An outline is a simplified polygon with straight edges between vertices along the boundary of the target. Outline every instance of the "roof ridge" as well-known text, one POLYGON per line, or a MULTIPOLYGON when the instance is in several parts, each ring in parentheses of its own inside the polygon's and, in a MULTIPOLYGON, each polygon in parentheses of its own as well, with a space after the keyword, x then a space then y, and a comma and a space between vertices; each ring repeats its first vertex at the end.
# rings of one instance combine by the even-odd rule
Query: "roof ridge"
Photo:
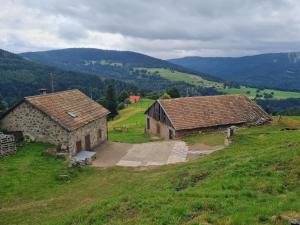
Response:
POLYGON ((77 91, 81 92, 80 91, 79 89, 69 89, 71 90, 66 90, 62 91, 54 92, 41 95, 37 95, 27 96, 23 98, 25 99, 32 98, 41 97, 55 95, 57 95, 62 93, 71 92, 77 91))
POLYGON ((199 98, 215 97, 231 96, 242 96, 248 98, 246 95, 242 94, 224 94, 220 95, 216 95, 202 96, 194 96, 182 97, 167 99, 158 99, 161 101, 171 101, 180 99, 184 99, 199 98))

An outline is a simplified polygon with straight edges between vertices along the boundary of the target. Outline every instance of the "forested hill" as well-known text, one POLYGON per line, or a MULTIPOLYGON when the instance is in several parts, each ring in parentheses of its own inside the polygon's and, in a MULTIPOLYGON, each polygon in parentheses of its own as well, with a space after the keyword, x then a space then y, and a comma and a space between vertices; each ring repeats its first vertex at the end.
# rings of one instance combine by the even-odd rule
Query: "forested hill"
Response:
POLYGON ((187 57, 168 60, 171 62, 178 65, 186 67, 190 69, 207 73, 225 80, 229 80, 236 81, 240 83, 261 88, 271 88, 287 90, 300 90, 300 53, 293 52, 295 53, 274 53, 250 56, 233 58, 231 57, 187 57))
POLYGON ((10 105, 14 104, 25 96, 38 94, 38 89, 43 88, 50 90, 50 73, 53 73, 55 87, 55 91, 77 88, 83 91, 88 95, 97 98, 101 96, 105 93, 107 85, 113 83, 117 90, 130 90, 135 91, 137 88, 133 85, 119 81, 117 81, 110 79, 102 79, 98 76, 90 74, 76 72, 66 71, 26 60, 19 56, 0 49, 0 96, 10 105))
MULTIPOLYGON (((72 49, 50 50, 52 51, 33 52, 19 54, 26 59, 48 65, 57 67, 65 70, 90 73, 103 77, 117 79, 134 85, 142 89, 154 91, 160 93, 164 92, 168 89, 175 87, 181 92, 181 95, 207 95, 211 95, 219 93, 218 91, 211 86, 199 85, 195 85, 179 80, 174 80, 164 77, 159 70, 163 68, 164 71, 168 71, 172 74, 179 71, 188 75, 194 73, 189 70, 162 60, 138 53, 126 51, 119 51, 105 50, 86 48, 70 48, 72 49)), ((214 80, 216 79, 209 76, 196 73, 196 75, 206 80, 214 80)))
POLYGON ((102 65, 109 64, 109 62, 121 63, 128 66, 135 67, 154 67, 171 68, 176 69, 180 67, 166 61, 145 55, 139 53, 128 51, 103 50, 99 49, 89 48, 68 48, 70 49, 53 50, 47 51, 33 52, 21 53, 20 55, 27 58, 35 61, 39 61, 42 63, 54 65, 60 67, 64 67, 67 69, 71 69, 69 66, 80 63, 84 63, 84 65, 89 65, 89 63, 96 63, 102 61, 102 65))
POLYGON ((105 50, 90 48, 68 48, 70 49, 65 49, 46 51, 21 53, 20 55, 28 59, 39 62, 43 64, 50 65, 69 70, 86 72, 90 72, 103 75, 114 78, 126 80, 130 80, 135 75, 132 74, 133 68, 164 68, 192 74, 198 75, 205 79, 215 81, 222 80, 212 76, 191 70, 174 64, 167 61, 156 58, 135 52, 129 51, 125 51, 105 50))

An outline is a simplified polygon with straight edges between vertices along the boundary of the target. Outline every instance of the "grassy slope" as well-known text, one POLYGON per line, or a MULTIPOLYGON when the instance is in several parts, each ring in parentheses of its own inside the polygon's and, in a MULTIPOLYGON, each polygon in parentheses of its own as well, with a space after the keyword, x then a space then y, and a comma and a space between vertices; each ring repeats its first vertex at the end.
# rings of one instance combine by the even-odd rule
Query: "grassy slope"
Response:
POLYGON ((146 124, 146 118, 144 114, 145 110, 155 101, 148 99, 144 99, 137 103, 129 105, 129 107, 124 109, 120 111, 118 117, 112 121, 110 121, 108 125, 109 129, 109 140, 114 141, 130 143, 140 143, 154 140, 150 136, 144 133, 144 131, 146 124), (124 127, 128 128, 128 131, 119 132, 114 130, 113 128, 124 127))
POLYGON ((183 81, 190 84, 198 86, 210 87, 214 87, 219 88, 222 86, 220 83, 206 80, 203 79, 199 76, 194 75, 186 73, 184 73, 176 71, 172 71, 168 69, 154 68, 143 68, 153 73, 154 72, 159 72, 160 76, 164 78, 168 79, 172 81, 183 81))
MULTIPOLYGON (((260 91, 260 94, 274 92, 274 98, 278 99, 295 98, 300 98, 300 93, 298 92, 279 91, 279 90, 266 89, 262 91, 260 91)), ((234 88, 228 89, 226 89, 222 90, 226 93, 231 94, 244 94, 250 97, 254 97, 256 94, 256 88, 251 88, 241 87, 240 89, 234 88), (249 92, 251 93, 246 93, 249 92)))
POLYGON ((214 146, 219 145, 223 145, 224 143, 224 139, 226 136, 225 132, 220 132, 218 133, 214 133, 202 134, 187 136, 183 138, 184 141, 191 144, 198 143, 200 142, 207 145, 214 146))
MULTIPOLYGON (((22 148, 17 154, 0 160, 0 224, 117 224, 230 224, 234 225, 245 224, 288 224, 285 218, 296 218, 300 216, 300 154, 299 131, 279 131, 288 125, 277 125, 239 130, 234 139, 234 143, 226 149, 190 162, 175 165, 163 166, 148 170, 129 169, 116 167, 107 169, 85 168, 81 172, 68 170, 63 162, 41 156, 40 152, 47 146, 40 144, 32 144, 22 148), (70 181, 60 181, 56 179, 57 175, 66 173, 72 174, 70 181)), ((290 125, 300 127, 300 122, 294 122, 290 125)))
MULTIPOLYGON (((239 89, 236 88, 224 89, 222 84, 215 82, 205 80, 198 76, 190 74, 184 73, 183 73, 176 71, 172 72, 172 71, 167 69, 153 68, 142 68, 154 73, 155 71, 159 72, 160 76, 161 76, 172 81, 182 81, 191 84, 201 86, 210 87, 214 87, 228 94, 244 94, 250 97, 255 97, 257 88, 250 88, 242 87, 239 89), (249 91, 251 93, 246 93, 249 91)), ((300 98, 300 92, 293 92, 274 90, 270 89, 266 89, 260 92, 261 94, 274 92, 274 98, 277 99, 296 98, 300 98)))

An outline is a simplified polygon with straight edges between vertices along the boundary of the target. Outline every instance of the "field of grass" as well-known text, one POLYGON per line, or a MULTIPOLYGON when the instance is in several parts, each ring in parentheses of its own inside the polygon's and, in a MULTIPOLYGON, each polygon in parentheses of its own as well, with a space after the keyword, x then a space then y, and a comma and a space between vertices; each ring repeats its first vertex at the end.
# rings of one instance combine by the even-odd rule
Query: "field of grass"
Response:
POLYGON ((34 143, 18 149, 17 154, 0 160, 0 224, 6 225, 15 224, 81 225, 116 224, 138 225, 143 224, 180 224, 253 225, 261 224, 276 225, 290 224, 290 219, 300 219, 300 141, 300 131, 279 131, 287 124, 277 125, 238 130, 234 137, 233 144, 225 149, 189 162, 173 165, 161 166, 146 170, 116 167, 104 169, 91 168, 71 169, 62 161, 42 156, 41 152, 49 146, 44 144, 34 143), (58 180, 59 174, 69 174, 70 178, 66 180, 58 180))
POLYGON ((207 145, 212 146, 222 145, 224 144, 224 140, 226 136, 227 135, 223 132, 219 132, 221 133, 211 133, 195 135, 187 136, 183 138, 184 141, 191 144, 198 143, 200 142, 207 145))
POLYGON ((175 82, 177 81, 181 81, 197 86, 212 87, 219 88, 224 85, 217 82, 210 81, 202 79, 200 76, 198 76, 190 74, 177 71, 172 71, 168 69, 156 68, 136 68, 139 69, 144 69, 152 73, 158 72, 160 76, 164 78, 175 82))
POLYGON ((148 142, 153 140, 149 135, 144 133, 144 130, 146 126, 146 118, 144 113, 146 110, 154 101, 149 99, 142 99, 140 102, 128 105, 129 107, 119 111, 119 115, 112 121, 108 122, 109 132, 109 140, 112 141, 122 142, 129 143, 139 143, 148 142), (117 129, 124 127, 124 131, 117 131, 117 129))
MULTIPOLYGON (((251 98, 254 98, 256 94, 256 88, 250 88, 242 87, 238 89, 239 88, 233 88, 225 89, 223 88, 223 84, 217 82, 209 81, 205 80, 198 76, 190 74, 178 72, 179 71, 172 71, 168 69, 154 68, 136 68, 139 69, 144 69, 152 73, 157 72, 158 72, 160 76, 166 79, 173 81, 182 81, 196 86, 213 87, 214 87, 223 92, 227 94, 242 94, 246 95, 251 98)), ((274 94, 274 98, 277 99, 296 98, 300 98, 300 92, 296 92, 282 91, 270 89, 266 89, 262 91, 260 91, 260 94, 266 93, 270 94, 272 91, 274 94)))
MULTIPOLYGON (((274 93, 273 98, 277 99, 296 98, 300 98, 300 93, 298 92, 279 91, 279 90, 266 89, 260 91, 259 94, 267 93, 269 94, 273 92, 274 93)), ((225 89, 221 90, 228 94, 243 94, 249 97, 255 97, 257 88, 250 88, 242 87, 239 89, 235 88, 225 89)))
POLYGON ((300 122, 300 116, 290 116, 288 117, 294 120, 299 120, 300 122))

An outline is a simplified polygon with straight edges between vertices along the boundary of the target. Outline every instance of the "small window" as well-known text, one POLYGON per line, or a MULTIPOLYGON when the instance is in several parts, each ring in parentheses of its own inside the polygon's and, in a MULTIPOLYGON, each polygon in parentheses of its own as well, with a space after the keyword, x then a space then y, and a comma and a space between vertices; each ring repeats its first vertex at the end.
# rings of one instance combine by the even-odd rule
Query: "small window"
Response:
POLYGON ((98 139, 102 139, 102 130, 100 128, 98 131, 98 139))
POLYGON ((73 118, 76 118, 77 116, 75 112, 67 112, 67 114, 73 118))

